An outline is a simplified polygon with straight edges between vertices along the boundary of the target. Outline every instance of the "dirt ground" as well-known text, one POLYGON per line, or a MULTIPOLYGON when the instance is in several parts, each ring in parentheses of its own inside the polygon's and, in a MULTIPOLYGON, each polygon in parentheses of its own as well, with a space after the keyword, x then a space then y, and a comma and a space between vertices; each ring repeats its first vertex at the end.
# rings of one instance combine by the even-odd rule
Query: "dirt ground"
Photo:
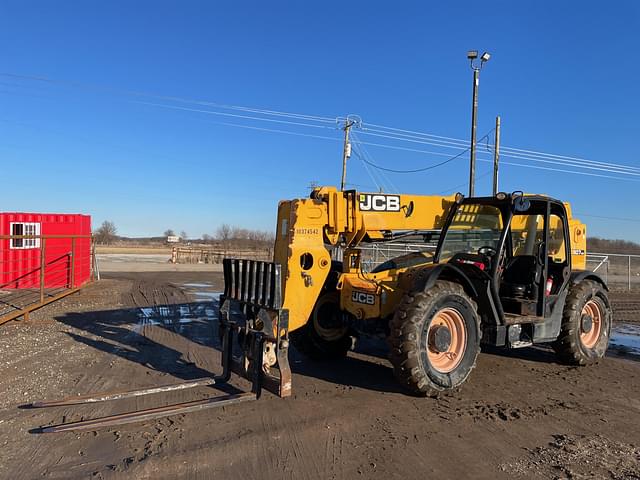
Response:
MULTIPOLYGON (((635 355, 609 356, 595 367, 575 368, 557 364, 550 349, 530 348, 508 352, 484 351, 464 388, 437 399, 418 398, 407 395, 395 384, 382 342, 365 341, 343 361, 325 364, 309 361, 291 351, 294 396, 283 400, 266 393, 260 401, 86 433, 39 434, 38 427, 201 398, 221 392, 209 387, 87 406, 40 409, 19 408, 33 401, 101 391, 110 391, 158 385, 219 373, 220 356, 214 340, 216 309, 214 294, 222 289, 220 272, 157 272, 149 273, 112 273, 77 294, 34 313, 29 323, 11 323, 0 328, 0 444, 2 451, 1 479, 64 478, 212 478, 237 479, 272 478, 310 479, 395 478, 507 478, 640 479, 640 366, 635 355), (161 318, 165 309, 181 312, 183 321, 167 324, 161 318)), ((640 323, 640 295, 613 294, 617 321, 640 323)), ((234 385, 245 390, 247 384, 236 378, 234 385)))

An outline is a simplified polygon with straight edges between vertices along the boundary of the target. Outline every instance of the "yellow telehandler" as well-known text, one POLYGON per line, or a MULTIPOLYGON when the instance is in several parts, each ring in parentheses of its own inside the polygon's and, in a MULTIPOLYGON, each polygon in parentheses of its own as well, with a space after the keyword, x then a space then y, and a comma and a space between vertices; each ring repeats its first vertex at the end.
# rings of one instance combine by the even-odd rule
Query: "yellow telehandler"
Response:
POLYGON ((518 192, 478 198, 395 195, 336 190, 330 187, 315 188, 309 197, 279 203, 274 263, 225 259, 225 290, 221 301, 223 330, 237 330, 244 361, 236 370, 250 376, 251 351, 263 351, 261 373, 270 380, 275 392, 283 397, 291 393, 291 379, 286 352, 290 341, 302 352, 320 360, 345 355, 352 345, 352 331, 362 329, 383 331, 389 339, 390 357, 397 379, 411 392, 427 396, 462 385, 474 367, 481 343, 509 348, 518 348, 541 343, 551 343, 562 361, 582 365, 596 362, 606 352, 611 326, 611 310, 605 282, 596 274, 586 270, 586 226, 571 216, 570 205, 549 197, 518 192), (416 252, 386 261, 368 272, 363 269, 363 245, 400 239, 407 235, 435 235, 439 238, 434 253, 416 252), (241 315, 241 327, 232 313, 234 304, 241 315), (254 335, 259 333, 263 348, 255 348, 254 335), (342 261, 336 261, 336 252, 341 252, 342 261))

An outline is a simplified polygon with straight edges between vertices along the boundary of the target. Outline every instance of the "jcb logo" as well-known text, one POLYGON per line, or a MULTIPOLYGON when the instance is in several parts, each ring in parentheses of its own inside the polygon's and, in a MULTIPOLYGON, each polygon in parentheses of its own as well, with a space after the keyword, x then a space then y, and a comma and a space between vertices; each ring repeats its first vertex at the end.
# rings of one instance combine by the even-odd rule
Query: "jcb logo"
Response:
POLYGON ((359 194, 359 209, 362 211, 400 211, 401 207, 400 202, 400 195, 368 194, 359 194))
POLYGON ((354 290, 352 293, 352 301, 363 304, 370 305, 374 305, 375 303, 375 296, 372 294, 356 291, 354 290))

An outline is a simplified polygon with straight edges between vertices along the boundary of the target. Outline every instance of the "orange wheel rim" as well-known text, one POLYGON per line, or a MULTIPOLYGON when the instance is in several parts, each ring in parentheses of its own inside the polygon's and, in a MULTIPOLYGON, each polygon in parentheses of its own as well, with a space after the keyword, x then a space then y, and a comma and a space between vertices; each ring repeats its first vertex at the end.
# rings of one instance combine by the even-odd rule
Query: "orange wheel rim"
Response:
POLYGON ((429 362, 433 368, 441 373, 448 373, 455 369, 461 362, 466 349, 467 336, 466 327, 462 314, 454 308, 447 307, 437 312, 430 325, 427 334, 427 355, 429 362), (434 345, 432 339, 437 332, 445 327, 448 332, 449 342, 444 348, 441 344, 439 348, 434 345))
POLYGON ((580 339, 583 346, 590 349, 594 347, 600 338, 602 327, 602 312, 600 307, 595 300, 591 299, 584 306, 581 313, 580 339), (590 316, 592 321, 589 329, 585 331, 584 321, 583 317, 586 315, 590 316))

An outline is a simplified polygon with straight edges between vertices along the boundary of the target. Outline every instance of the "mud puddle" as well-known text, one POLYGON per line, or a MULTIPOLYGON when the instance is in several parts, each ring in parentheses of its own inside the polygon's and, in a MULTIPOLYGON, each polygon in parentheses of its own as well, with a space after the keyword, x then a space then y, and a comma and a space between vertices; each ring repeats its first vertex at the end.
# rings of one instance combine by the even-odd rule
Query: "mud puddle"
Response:
POLYGON ((610 339, 609 350, 618 355, 628 355, 633 356, 640 360, 640 325, 636 324, 618 323, 613 326, 610 339))

